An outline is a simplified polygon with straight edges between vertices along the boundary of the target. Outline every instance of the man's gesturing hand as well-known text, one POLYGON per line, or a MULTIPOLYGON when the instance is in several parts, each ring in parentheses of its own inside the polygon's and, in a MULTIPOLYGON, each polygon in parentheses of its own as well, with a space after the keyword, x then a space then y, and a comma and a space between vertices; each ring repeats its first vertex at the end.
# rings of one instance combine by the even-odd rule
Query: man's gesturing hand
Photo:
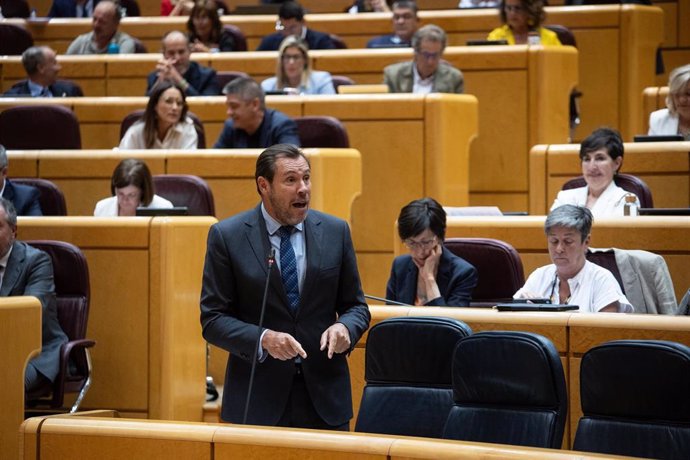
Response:
POLYGON ((335 323, 326 330, 323 333, 320 340, 320 350, 322 351, 328 348, 328 358, 331 359, 334 353, 342 353, 350 349, 351 342, 349 332, 345 325, 341 323, 335 323))
POLYGON ((263 337, 261 345, 273 358, 281 360, 286 360, 294 358, 298 355, 303 359, 307 359, 307 355, 299 342, 289 334, 270 330, 267 330, 263 337))

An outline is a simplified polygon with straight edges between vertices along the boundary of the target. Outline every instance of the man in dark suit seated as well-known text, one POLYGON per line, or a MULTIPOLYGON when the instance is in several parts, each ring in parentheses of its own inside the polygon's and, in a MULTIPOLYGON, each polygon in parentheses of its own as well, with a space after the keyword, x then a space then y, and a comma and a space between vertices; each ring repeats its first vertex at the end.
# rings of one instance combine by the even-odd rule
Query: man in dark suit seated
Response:
POLYGON ((265 95, 260 85, 250 78, 244 77, 239 77, 227 84, 223 90, 226 97, 227 112, 229 119, 225 123, 222 131, 213 148, 265 148, 275 144, 287 144, 300 145, 296 123, 286 115, 276 110, 265 108, 265 95))
POLYGON ((348 430, 352 409, 350 381, 346 358, 369 325, 370 313, 363 294, 348 223, 335 217, 310 209, 311 174, 309 161, 299 149, 291 145, 277 144, 263 151, 256 161, 255 179, 261 202, 258 206, 215 224, 209 231, 201 294, 201 320, 204 339, 230 352, 226 374, 221 417, 226 422, 242 423, 247 398, 250 402, 246 423, 250 424, 284 426, 318 429, 348 430), (258 328, 264 289, 269 276, 263 327, 258 328), (252 365, 256 367, 252 398, 247 396, 252 365), (267 258, 275 250, 275 268, 270 272, 267 258))
POLYGON ((267 51, 278 50, 280 45, 284 38, 290 35, 295 35, 301 38, 307 42, 309 49, 335 49, 335 45, 328 34, 308 29, 305 24, 304 15, 304 9, 297 2, 291 1, 286 1, 281 5, 278 15, 279 19, 276 23, 276 28, 277 32, 263 37, 256 51, 267 51))
POLYGON ((157 63, 156 70, 148 75, 146 95, 149 95, 155 84, 160 81, 168 80, 184 88, 186 96, 216 96, 221 93, 216 80, 216 70, 191 61, 191 49, 188 36, 179 31, 172 31, 165 34, 162 40, 162 52, 164 57, 157 63))
POLYGON ((22 55, 22 63, 29 79, 22 80, 13 85, 8 91, 4 93, 4 97, 79 97, 83 96, 83 92, 79 86, 71 82, 64 80, 57 80, 58 74, 61 68, 60 64, 56 61, 56 52, 47 46, 36 46, 26 49, 22 55))
POLYGON ((13 204, 17 214, 24 216, 41 216, 42 212, 39 201, 40 191, 35 187, 19 184, 14 184, 7 178, 8 172, 8 159, 5 147, 0 144, 0 196, 13 204))
POLYGON ((392 20, 394 33, 375 37, 368 41, 367 48, 375 48, 398 47, 411 46, 412 37, 419 27, 418 8, 415 0, 400 0, 393 3, 393 13, 392 20))
POLYGON ((2 12, 2 16, 6 18, 28 18, 30 15, 30 9, 28 4, 26 0, 0 0, 0 7, 2 12))
POLYGON ((19 296, 36 296, 42 304, 42 346, 40 354, 28 362, 25 375, 25 390, 30 391, 54 380, 59 370, 59 356, 61 345, 67 342, 67 337, 60 327, 57 316, 53 270, 50 258, 47 254, 20 241, 16 241, 17 214, 12 203, 0 197, 0 268, 0 297, 19 296))

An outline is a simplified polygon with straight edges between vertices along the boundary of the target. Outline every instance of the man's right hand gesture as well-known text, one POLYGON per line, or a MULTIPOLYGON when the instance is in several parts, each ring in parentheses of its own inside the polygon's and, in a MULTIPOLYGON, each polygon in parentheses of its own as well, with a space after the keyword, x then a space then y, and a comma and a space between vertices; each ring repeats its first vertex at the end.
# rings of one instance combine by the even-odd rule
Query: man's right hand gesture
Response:
POLYGON ((261 346, 265 350, 274 358, 283 361, 295 358, 299 355, 302 359, 306 359, 307 355, 299 342, 289 334, 270 330, 266 330, 266 332, 263 336, 261 346))

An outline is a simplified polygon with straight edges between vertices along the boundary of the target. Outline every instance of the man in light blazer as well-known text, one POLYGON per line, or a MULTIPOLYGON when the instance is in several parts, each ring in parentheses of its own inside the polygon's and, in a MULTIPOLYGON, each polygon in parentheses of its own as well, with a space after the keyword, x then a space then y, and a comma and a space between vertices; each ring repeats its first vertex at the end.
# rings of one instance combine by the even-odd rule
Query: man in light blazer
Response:
POLYGON ((54 380, 59 370, 59 355, 61 347, 68 339, 58 323, 52 263, 49 256, 44 252, 34 248, 21 241, 16 241, 17 215, 12 203, 0 197, 0 267, 0 297, 19 296, 36 296, 42 304, 42 346, 40 354, 28 362, 25 377, 25 390, 30 391, 54 380))
POLYGON ((351 391, 346 356, 369 326, 370 314, 364 299, 349 229, 345 221, 310 209, 310 165, 303 153, 293 144, 277 144, 263 151, 257 160, 255 176, 257 188, 262 200, 257 207, 215 224, 209 232, 201 296, 201 319, 204 339, 230 352, 226 374, 221 417, 227 422, 242 423, 252 364, 256 355, 256 370, 247 421, 251 424, 347 430, 352 413, 351 391), (258 328, 264 288, 268 276, 269 282, 263 328, 258 328), (268 268, 272 247, 277 259, 273 271, 268 268), (282 281, 292 275, 294 282, 282 281))
POLYGON ((464 88, 464 82, 462 73, 447 63, 442 61, 443 52, 445 48, 447 40, 445 32, 438 26, 430 24, 419 28, 412 38, 412 46, 414 50, 414 56, 412 61, 392 64, 384 68, 384 82, 392 93, 412 93, 425 94, 433 92, 454 93, 462 93, 464 88))

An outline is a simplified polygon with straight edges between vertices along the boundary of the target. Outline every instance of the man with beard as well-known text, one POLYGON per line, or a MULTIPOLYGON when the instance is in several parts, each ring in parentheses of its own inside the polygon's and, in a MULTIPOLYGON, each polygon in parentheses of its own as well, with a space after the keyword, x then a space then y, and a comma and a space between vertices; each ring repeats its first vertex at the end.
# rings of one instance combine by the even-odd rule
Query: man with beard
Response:
POLYGON ((268 148, 257 158, 255 176, 261 203, 256 207, 214 225, 209 232, 201 296, 201 319, 204 339, 230 352, 226 374, 221 417, 227 422, 242 423, 248 394, 252 362, 256 368, 247 420, 251 424, 339 430, 348 430, 352 411, 351 390, 346 356, 369 326, 370 314, 364 299, 348 224, 335 217, 309 209, 311 184, 309 160, 293 145, 279 144, 268 148), (259 329, 264 286, 269 281, 263 327, 259 329), (275 270, 269 270, 271 250, 275 251, 275 270))
POLYGON ((275 144, 289 144, 300 146, 296 123, 280 111, 265 108, 265 95, 260 85, 250 78, 241 77, 232 81, 225 86, 223 93, 226 97, 227 114, 229 118, 213 148, 266 148, 275 144))

